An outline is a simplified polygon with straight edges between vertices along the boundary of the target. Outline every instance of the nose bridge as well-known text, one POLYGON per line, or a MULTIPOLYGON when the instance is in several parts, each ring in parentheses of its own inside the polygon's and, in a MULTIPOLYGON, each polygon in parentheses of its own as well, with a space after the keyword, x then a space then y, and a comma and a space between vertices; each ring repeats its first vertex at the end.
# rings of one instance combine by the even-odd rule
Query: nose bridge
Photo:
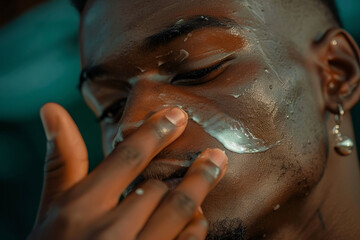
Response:
POLYGON ((162 108, 166 107, 166 103, 160 98, 160 94, 165 92, 170 94, 173 89, 174 91, 174 86, 169 85, 171 84, 145 79, 141 79, 136 82, 133 86, 127 101, 120 123, 120 128, 122 132, 122 137, 125 137, 135 130, 136 128, 140 126, 142 122, 148 118, 153 114, 162 108))

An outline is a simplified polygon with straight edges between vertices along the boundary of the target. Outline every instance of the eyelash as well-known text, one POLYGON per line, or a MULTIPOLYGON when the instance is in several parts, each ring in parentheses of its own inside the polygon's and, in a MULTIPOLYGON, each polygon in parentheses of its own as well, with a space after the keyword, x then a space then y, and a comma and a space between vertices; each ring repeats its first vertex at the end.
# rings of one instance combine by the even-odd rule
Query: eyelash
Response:
MULTIPOLYGON (((200 84, 205 82, 203 81, 198 82, 194 81, 188 81, 191 80, 199 79, 203 78, 213 72, 213 71, 221 69, 225 61, 224 61, 206 68, 176 75, 172 80, 171 83, 176 83, 181 82, 181 85, 195 85, 200 84)), ((110 119, 113 124, 115 121, 120 119, 122 114, 119 117, 118 115, 123 112, 123 108, 125 107, 127 99, 125 98, 124 98, 117 101, 104 110, 100 117, 97 117, 98 121, 102 121, 106 119, 110 119)))
POLYGON ((126 98, 122 98, 111 105, 105 109, 102 113, 97 119, 98 121, 102 121, 106 119, 111 119, 112 122, 115 122, 115 120, 120 119, 121 115, 119 116, 118 116, 120 112, 122 113, 123 111, 121 110, 125 107, 127 99, 126 98))
POLYGON ((176 75, 172 80, 171 83, 177 83, 177 84, 181 83, 181 85, 195 85, 200 84, 205 82, 203 81, 198 82, 194 81, 188 81, 191 80, 200 79, 221 68, 224 62, 221 62, 217 64, 209 67, 198 70, 193 71, 186 73, 176 75))

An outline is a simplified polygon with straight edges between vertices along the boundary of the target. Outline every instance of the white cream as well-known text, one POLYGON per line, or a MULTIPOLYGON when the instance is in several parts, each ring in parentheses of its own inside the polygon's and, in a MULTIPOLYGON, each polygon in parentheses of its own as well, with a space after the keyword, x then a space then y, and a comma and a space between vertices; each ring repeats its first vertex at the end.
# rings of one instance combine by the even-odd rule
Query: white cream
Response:
POLYGON ((202 126, 205 131, 210 135, 216 139, 227 149, 233 152, 238 153, 253 153, 264 152, 274 146, 272 145, 268 145, 262 140, 255 137, 248 129, 244 127, 242 123, 221 112, 213 113, 215 112, 206 112, 202 110, 192 107, 187 109, 182 107, 189 115, 192 120, 202 126))
POLYGON ((274 144, 268 144, 264 141, 254 136, 240 121, 236 120, 212 106, 204 103, 187 103, 183 100, 177 100, 172 97, 165 94, 160 94, 159 98, 168 104, 163 107, 176 106, 184 110, 188 114, 189 118, 201 126, 208 134, 216 139, 228 150, 239 154, 246 153, 253 153, 264 152, 280 144, 280 141, 274 144))
POLYGON ((127 128, 137 128, 141 126, 144 122, 144 120, 141 121, 133 123, 124 124, 120 125, 120 126, 112 142, 112 146, 114 150, 116 146, 116 145, 124 140, 123 134, 123 130, 127 128))

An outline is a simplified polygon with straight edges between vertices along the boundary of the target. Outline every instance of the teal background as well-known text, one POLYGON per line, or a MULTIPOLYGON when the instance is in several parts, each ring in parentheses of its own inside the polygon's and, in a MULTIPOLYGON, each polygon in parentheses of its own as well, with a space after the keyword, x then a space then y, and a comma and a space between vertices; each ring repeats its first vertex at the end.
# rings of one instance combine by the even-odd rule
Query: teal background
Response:
MULTIPOLYGON (((80 66, 78 53, 77 30, 79 20, 77 12, 71 7, 67 0, 55 0, 36 7, 0 29, 0 173, 0 239, 24 239, 31 229, 36 213, 41 190, 45 149, 45 139, 38 112, 43 104, 50 101, 58 102, 66 108, 76 121, 87 144, 90 158, 90 168, 94 167, 102 158, 99 126, 94 116, 83 102, 77 88, 80 66)), ((360 0, 340 0, 339 6, 343 23, 345 27, 355 38, 359 43, 360 37, 359 18, 360 0)), ((358 106, 352 111, 357 139, 360 135, 360 127, 358 123, 360 119, 360 107, 358 106)))

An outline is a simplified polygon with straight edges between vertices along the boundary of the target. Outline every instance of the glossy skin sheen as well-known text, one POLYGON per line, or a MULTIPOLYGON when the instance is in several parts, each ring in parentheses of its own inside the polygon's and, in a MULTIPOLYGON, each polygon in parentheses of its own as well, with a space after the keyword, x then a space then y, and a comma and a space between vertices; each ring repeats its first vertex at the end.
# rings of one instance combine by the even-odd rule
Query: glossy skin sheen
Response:
MULTIPOLYGON (((317 69, 319 53, 312 44, 319 33, 324 33, 334 24, 328 19, 318 19, 316 24, 311 19, 297 22, 296 17, 291 17, 285 1, 150 1, 98 1, 92 2, 85 12, 80 30, 83 66, 93 66, 101 64, 111 76, 85 83, 83 90, 85 99, 96 114, 100 115, 105 108, 120 98, 128 98, 122 117, 118 117, 113 124, 106 119, 102 123, 104 148, 106 155, 112 151, 112 141, 119 125, 137 122, 145 118, 153 111, 161 108, 168 103, 182 105, 182 101, 196 108, 201 104, 209 109, 214 108, 243 123, 250 132, 267 143, 282 143, 265 152, 253 154, 239 154, 229 151, 194 121, 190 121, 182 136, 169 146, 145 171, 144 176, 168 176, 178 161, 188 161, 188 153, 196 153, 207 147, 217 147, 225 150, 229 158, 229 168, 224 178, 209 195, 202 206, 206 216, 212 224, 227 219, 237 225, 241 221, 248 229, 249 235, 271 234, 275 226, 279 226, 285 221, 292 221, 293 215, 286 213, 292 209, 301 209, 306 201, 314 201, 314 205, 318 204, 319 199, 314 200, 307 197, 323 176, 326 166, 329 144, 327 125, 328 119, 326 111, 337 111, 332 107, 335 96, 327 102, 322 84, 327 81, 317 69), (145 49, 141 46, 145 38, 174 23, 200 15, 230 19, 238 23, 226 29, 214 27, 195 30, 155 49, 145 49), (224 62, 223 68, 212 73, 199 84, 192 85, 171 81, 176 75, 215 65, 220 62, 224 62), (306 29, 297 33, 291 28, 304 23, 306 29), (185 60, 177 61, 184 49, 188 54, 185 60), (129 89, 124 89, 119 82, 127 83, 129 89), (283 23, 287 18, 289 27, 283 23), (262 225, 256 225, 260 221, 264 221, 262 225), (274 214, 274 208, 279 212, 274 214)), ((318 206, 303 211, 303 227, 318 206)), ((130 134, 133 129, 123 129, 123 135, 130 134)), ((303 11, 310 11, 310 4, 303 11)))
MULTIPOLYGON (((143 122, 159 110, 171 106, 183 106, 190 116, 184 132, 153 159, 142 174, 142 178, 166 179, 186 170, 201 151, 208 148, 219 148, 225 151, 228 157, 228 169, 224 177, 208 195, 202 205, 203 213, 210 223, 209 234, 222 236, 227 231, 239 234, 246 226, 246 237, 277 239, 336 239, 340 236, 348 240, 360 235, 352 227, 360 223, 359 199, 359 176, 356 153, 346 159, 336 155, 332 147, 334 138, 330 130, 335 125, 329 113, 335 113, 340 102, 347 113, 359 99, 359 53, 356 45, 346 32, 338 28, 323 5, 310 0, 303 1, 261 0, 257 1, 217 0, 176 1, 172 0, 144 1, 93 0, 89 2, 83 14, 80 29, 81 58, 83 67, 87 72, 81 89, 85 100, 97 116, 101 118, 104 151, 107 156, 125 140, 133 135, 143 122), (206 118, 210 113, 222 120, 224 115, 240 123, 243 129, 270 148, 252 153, 231 151, 222 144, 218 135, 211 134, 201 122, 191 117, 192 111, 197 113, 198 118, 206 118), (226 23, 198 28, 155 47, 145 40, 169 26, 179 26, 195 18, 202 23, 219 19, 226 23), (295 15, 294 9, 309 15, 295 15)), ((346 114, 341 131, 346 135, 352 137, 351 117, 346 114)))

